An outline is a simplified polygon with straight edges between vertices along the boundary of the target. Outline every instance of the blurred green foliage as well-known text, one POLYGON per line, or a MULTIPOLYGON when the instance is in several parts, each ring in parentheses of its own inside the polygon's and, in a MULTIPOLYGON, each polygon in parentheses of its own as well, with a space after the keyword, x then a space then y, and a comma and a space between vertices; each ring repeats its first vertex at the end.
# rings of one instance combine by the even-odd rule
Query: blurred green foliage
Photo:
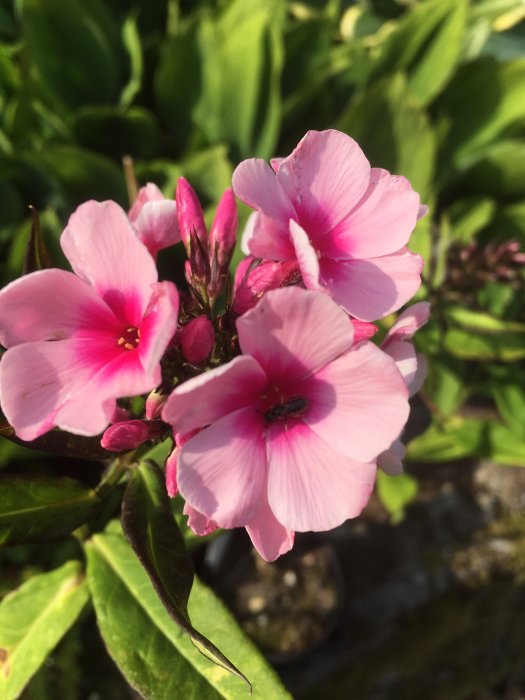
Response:
MULTIPOLYGON (((429 376, 421 395, 432 416, 429 428, 408 445, 408 457, 429 462, 474 456, 522 466, 525 462, 525 279, 517 254, 525 249, 525 13, 522 0, 338 0, 297 2, 277 0, 1 0, 0 11, 0 283, 4 284, 20 275, 31 226, 29 204, 40 210, 42 232, 58 264, 64 264, 57 241, 69 214, 85 199, 112 199, 129 206, 121 158, 131 155, 140 184, 154 180, 171 198, 178 176, 187 176, 210 211, 230 182, 232 170, 241 158, 287 155, 308 129, 339 128, 357 139, 373 165, 407 176, 430 210, 414 232, 410 247, 425 257, 424 282, 418 297, 432 301, 432 321, 418 334, 417 345, 429 358, 429 376)), ((396 520, 417 489, 414 480, 381 478, 379 495, 396 520)), ((0 444, 0 468, 30 458, 28 450, 4 441, 0 444)))

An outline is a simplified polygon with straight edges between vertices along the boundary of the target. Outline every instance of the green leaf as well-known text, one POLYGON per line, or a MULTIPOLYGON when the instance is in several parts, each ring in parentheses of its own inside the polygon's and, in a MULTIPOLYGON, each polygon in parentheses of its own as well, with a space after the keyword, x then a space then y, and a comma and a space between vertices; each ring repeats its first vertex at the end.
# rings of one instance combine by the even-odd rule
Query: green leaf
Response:
POLYGON ((199 45, 202 58, 202 93, 195 112, 195 119, 210 142, 226 142, 232 147, 234 160, 257 156, 267 159, 274 154, 280 129, 281 108, 280 82, 284 56, 282 35, 271 6, 252 7, 244 0, 235 0, 226 7, 222 16, 215 22, 205 17, 199 26, 199 45))
POLYGON ((406 473, 398 476, 389 476, 379 469, 377 473, 377 493, 380 500, 391 516, 394 523, 399 522, 404 516, 405 507, 416 498, 418 490, 418 481, 406 473))
POLYGON ((525 324, 508 321, 503 321, 488 314, 474 311, 458 306, 447 308, 446 315, 452 326, 446 331, 443 344, 446 350, 456 357, 467 359, 514 361, 525 357, 525 324))
POLYGON ((518 132, 525 116, 525 58, 501 63, 491 59, 480 59, 463 66, 458 70, 454 78, 436 104, 436 116, 444 126, 445 137, 440 153, 442 177, 449 171, 451 164, 457 169, 465 170, 478 160, 483 147, 494 141, 499 135, 513 127, 518 132))
POLYGON ((0 606, 0 696, 4 700, 14 700, 19 697, 24 687, 43 663, 48 655, 73 624, 88 601, 89 595, 80 562, 70 561, 57 570, 35 576, 4 598, 0 606))
POLYGON ((525 201, 499 208, 493 221, 491 227, 491 231, 497 234, 504 233, 506 238, 518 238, 522 243, 522 247, 525 247, 525 201))
POLYGON ((433 424, 421 435, 410 442, 407 448, 407 457, 415 461, 432 462, 438 462, 470 457, 487 458, 499 463, 517 466, 525 466, 525 440, 518 439, 515 433, 501 423, 489 420, 481 420, 473 418, 454 417, 441 424, 433 424))
POLYGON ((69 211, 88 199, 104 200, 111 198, 126 207, 127 201, 127 195, 124 178, 120 168, 113 161, 106 157, 73 145, 47 145, 39 156, 39 161, 45 165, 58 182, 62 195, 64 205, 69 211))
POLYGON ((373 166, 387 168, 390 172, 406 176, 416 191, 425 199, 429 191, 433 176, 435 153, 435 140, 427 116, 415 103, 408 90, 405 78, 400 73, 376 82, 366 91, 354 100, 337 123, 337 127, 357 140, 373 166))
POLYGON ((496 207, 495 202, 491 199, 477 196, 458 200, 452 205, 448 212, 450 220, 450 224, 453 241, 463 244, 469 243, 491 220, 496 207))
POLYGON ((55 538, 65 537, 95 514, 101 505, 95 492, 70 479, 41 476, 0 475, 0 545, 4 546, 29 542, 37 542, 55 538))
MULTIPOLYGON (((130 684, 147 699, 170 700, 175 697, 188 698, 226 698, 234 700, 244 696, 239 679, 215 665, 196 651, 189 638, 173 621, 157 596, 146 573, 122 536, 115 534, 101 534, 93 537, 86 545, 88 561, 88 578, 100 630, 109 651, 130 684)), ((189 603, 189 613, 194 623, 208 637, 219 639, 226 654, 249 672, 253 687, 253 698, 290 698, 287 693, 263 658, 241 631, 231 616, 211 591, 195 579, 189 603)))
POLYGON ((430 357, 428 373, 424 387, 424 393, 443 416, 451 416, 457 411, 468 397, 470 389, 467 381, 465 363, 446 356, 440 357, 430 357))
MULTIPOLYGON (((525 143, 521 140, 516 139, 498 142, 481 151, 480 158, 465 174, 462 180, 462 187, 471 192, 478 192, 489 195, 508 199, 512 198, 525 197, 525 143)), ((524 77, 524 90, 525 88, 525 75, 524 77)))
POLYGON ((122 49, 118 27, 107 11, 105 5, 97 0, 52 0, 21 0, 24 33, 28 51, 32 60, 31 64, 36 73, 36 85, 41 80, 42 86, 59 99, 65 106, 74 109, 85 104, 96 104, 113 103, 118 99, 122 69, 122 49))
POLYGON ((410 92, 423 104, 429 103, 441 90, 453 73, 460 56, 463 35, 466 23, 468 3, 464 0, 428 0, 419 3, 401 17, 396 28, 387 38, 381 46, 377 62, 372 71, 373 78, 397 71, 404 71, 407 75, 410 92))
POLYGON ((136 17, 132 14, 126 19, 122 28, 122 33, 123 43, 129 57, 130 73, 128 82, 122 91, 119 103, 121 107, 129 107, 141 88, 144 69, 143 63, 142 48, 136 17))
POLYGON ((23 271, 24 275, 31 272, 54 266, 53 262, 42 237, 40 227, 39 212, 33 207, 31 207, 32 219, 32 226, 24 260, 23 271))
POLYGON ((168 612, 181 629, 189 635, 199 649, 214 662, 238 676, 250 686, 249 682, 213 644, 192 627, 188 614, 187 605, 194 577, 193 563, 185 547, 184 541, 172 515, 163 475, 159 468, 153 464, 144 462, 134 469, 125 492, 122 504, 122 524, 124 532, 137 556, 150 578, 157 594, 168 612))
POLYGON ((157 154, 160 142, 160 131, 154 116, 143 108, 135 107, 125 111, 119 108, 105 107, 89 107, 78 112, 74 125, 74 132, 81 145, 87 148, 121 160, 124 155, 129 155, 134 158, 151 158, 157 154))
POLYGON ((525 371, 520 368, 513 368, 511 373, 505 368, 495 366, 490 368, 490 373, 493 379, 491 382, 491 390, 499 412, 504 421, 515 434, 525 440, 525 371))

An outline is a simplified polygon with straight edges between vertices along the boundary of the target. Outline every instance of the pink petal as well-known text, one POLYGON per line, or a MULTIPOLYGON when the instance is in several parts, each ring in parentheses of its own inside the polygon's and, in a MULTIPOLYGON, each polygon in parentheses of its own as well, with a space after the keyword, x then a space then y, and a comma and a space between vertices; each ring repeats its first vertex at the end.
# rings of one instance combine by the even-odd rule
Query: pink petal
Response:
POLYGON ((163 201, 165 198, 158 186, 153 183, 147 183, 147 185, 140 188, 135 201, 128 214, 129 220, 133 223, 135 223, 139 216, 145 204, 151 202, 163 201))
POLYGON ((322 255, 337 260, 375 258, 393 253, 406 245, 416 224, 419 207, 419 195, 414 191, 406 178, 390 175, 386 170, 372 169, 369 187, 362 199, 348 215, 318 242, 322 255))
POLYGON ((399 435, 409 415, 408 391, 393 360, 371 343, 365 342, 332 362, 302 384, 300 394, 310 401, 310 407, 301 420, 336 452, 360 462, 372 462, 399 435))
POLYGON ((253 356, 265 371, 270 381, 284 382, 300 379, 316 371, 352 346, 353 330, 344 312, 325 294, 293 287, 269 291, 255 307, 237 320, 237 326, 240 346, 243 352, 253 356))
POLYGON ((321 260, 321 269, 322 281, 328 288, 335 301, 339 304, 350 314, 361 320, 372 322, 394 312, 409 300, 417 291, 421 283, 422 258, 405 249, 394 254, 368 260, 334 261, 325 258, 321 260))
POLYGON ((365 193, 369 184, 370 172, 370 165, 357 143, 344 133, 333 130, 324 131, 308 131, 291 155, 280 163, 277 178, 297 211, 298 220, 311 238, 320 236, 332 229, 353 209, 365 193))
POLYGON ((421 353, 416 353, 417 367, 415 375, 408 386, 411 397, 412 396, 419 392, 423 385, 425 381, 427 374, 428 370, 428 366, 427 359, 425 355, 421 353))
POLYGON ((391 476, 400 476, 403 472, 403 463, 402 461, 405 455, 405 448, 403 444, 400 440, 395 440, 392 444, 389 449, 382 453, 377 460, 377 466, 382 469, 385 473, 391 476))
POLYGON ((320 270, 318 257, 305 231, 297 222, 290 220, 289 224, 290 228, 290 235, 294 246, 297 259, 304 284, 307 288, 320 291, 325 291, 320 282, 320 270))
POLYGON ((252 227, 247 240, 247 244, 248 252, 257 257, 268 260, 282 260, 280 261, 293 260, 295 257, 295 252, 290 238, 288 225, 289 219, 278 219, 270 217, 259 211, 251 222, 252 227))
POLYGON ((146 202, 142 208, 135 222, 135 226, 137 230, 139 239, 148 249, 153 256, 160 250, 166 248, 175 244, 181 240, 178 222, 176 202, 172 200, 164 199, 162 201, 146 202))
POLYGON ((260 506, 256 515, 251 522, 246 525, 246 530, 255 548, 264 559, 269 562, 275 561, 279 557, 292 549, 294 542, 294 532, 286 528, 277 521, 267 501, 260 506))
POLYGON ((309 428, 298 420, 294 425, 286 430, 281 425, 272 424, 267 430, 269 469, 268 474, 268 498, 271 509, 280 523, 288 529, 298 531, 324 531, 336 527, 347 519, 357 516, 368 502, 374 483, 376 468, 375 464, 358 463, 335 452, 309 428))
POLYGON ((108 424, 114 409, 114 402, 107 402, 103 396, 90 396, 89 387, 94 370, 78 359, 78 342, 72 339, 54 342, 32 342, 18 345, 6 351, 0 363, 0 402, 7 419, 21 439, 30 441, 43 434, 56 425, 78 434, 93 435, 100 433, 108 424), (67 403, 79 395, 82 402, 72 424, 68 419, 67 426, 63 425, 59 414, 67 403))
POLYGON ((407 340, 412 338, 417 331, 428 322, 430 314, 430 304, 427 302, 419 302, 409 307, 401 313, 386 335, 382 345, 385 346, 389 341, 407 340))
POLYGON ((219 526, 214 521, 209 519, 204 515, 187 503, 184 504, 183 514, 188 516, 187 524, 196 535, 203 537, 208 535, 215 531, 219 526))
POLYGON ((383 351, 393 359, 407 386, 410 387, 416 375, 418 363, 415 349, 412 343, 400 341, 391 341, 386 346, 382 346, 383 351))
POLYGON ((350 319, 354 330, 354 345, 364 340, 368 340, 374 336, 378 332, 378 327, 373 324, 364 321, 360 321, 356 319, 350 319))
POLYGON ((177 473, 178 469, 178 456, 179 448, 174 447, 167 458, 165 467, 166 481, 166 486, 169 497, 174 498, 178 493, 177 473))
MULTIPOLYGON (((259 217, 259 212, 252 212, 249 216, 246 222, 245 227, 241 236, 241 250, 244 255, 250 256, 250 242, 253 237, 256 224, 257 217, 259 217)), ((243 264, 241 262, 239 265, 243 264)))
POLYGON ((258 395, 265 387, 267 382, 266 377, 258 363, 252 357, 243 356, 235 358, 227 364, 188 380, 175 389, 167 400, 162 412, 163 420, 172 425, 178 433, 186 433, 197 428, 213 423, 222 417, 247 405, 254 405, 258 400, 258 395))
POLYGON ((218 420, 188 441, 180 450, 178 466, 178 483, 181 494, 196 509, 222 527, 231 528, 245 525, 253 519, 258 509, 267 471, 263 418, 252 407, 240 409, 218 420))
POLYGON ((242 161, 233 172, 232 183, 234 192, 245 204, 254 209, 262 212, 267 216, 283 223, 286 228, 289 218, 296 218, 295 210, 272 169, 264 160, 255 158, 242 161))
POLYGON ((157 280, 157 272, 154 261, 146 248, 138 239, 124 211, 114 201, 101 202, 89 201, 79 206, 70 218, 68 224, 61 237, 61 246, 75 273, 93 285, 119 318, 125 318, 130 325, 138 325, 150 298, 151 287, 157 280))
MULTIPOLYGON (((151 291, 151 296, 143 318, 139 326, 141 335, 138 351, 140 362, 146 373, 150 375, 155 371, 161 359, 176 331, 179 305, 179 296, 175 285, 168 281, 152 284, 151 291)), ((154 384, 151 389, 156 388, 154 384)))
POLYGON ((83 329, 95 329, 120 325, 114 315, 92 287, 72 273, 57 269, 46 269, 21 277, 4 288, 0 293, 0 342, 5 348, 24 342, 43 340, 58 340, 66 338, 83 329))

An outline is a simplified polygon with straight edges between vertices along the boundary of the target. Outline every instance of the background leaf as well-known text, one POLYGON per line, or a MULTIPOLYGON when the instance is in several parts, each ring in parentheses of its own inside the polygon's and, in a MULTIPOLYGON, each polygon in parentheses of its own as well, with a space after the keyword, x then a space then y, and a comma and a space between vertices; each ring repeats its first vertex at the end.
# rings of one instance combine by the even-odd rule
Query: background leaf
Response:
POLYGON ((89 599, 89 594, 80 563, 71 561, 54 571, 34 576, 19 588, 5 597, 0 605, 0 696, 4 700, 14 700, 19 697, 24 687, 59 641, 74 623, 89 599))

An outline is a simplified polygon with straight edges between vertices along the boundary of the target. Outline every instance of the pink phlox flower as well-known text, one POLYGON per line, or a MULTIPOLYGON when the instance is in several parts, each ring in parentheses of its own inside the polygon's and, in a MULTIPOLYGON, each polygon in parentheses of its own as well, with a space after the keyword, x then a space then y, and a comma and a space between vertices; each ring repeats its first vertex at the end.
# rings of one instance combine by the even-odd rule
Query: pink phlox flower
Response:
POLYGON ((252 256, 248 256, 241 261, 237 267, 234 279, 234 295, 232 307, 235 313, 241 315, 257 304, 265 293, 271 290, 297 282, 300 277, 300 273, 296 261, 278 262, 258 260, 252 256))
POLYGON ((328 292, 351 316, 366 321, 374 321, 398 309, 412 297, 419 287, 423 262, 420 256, 412 254, 406 247, 419 215, 423 213, 418 195, 404 177, 394 176, 381 168, 372 168, 357 143, 347 135, 334 130, 309 131, 289 157, 272 161, 273 168, 263 160, 255 158, 243 161, 236 169, 233 176, 233 188, 238 197, 257 212, 247 225, 243 249, 260 258, 280 261, 297 260, 306 288, 328 292))
POLYGON ((155 257, 159 250, 173 245, 181 240, 178 222, 176 202, 166 198, 155 184, 149 183, 140 189, 136 200, 130 210, 128 216, 136 231, 139 239, 147 247, 151 254, 155 257))
POLYGON ((177 482, 181 493, 192 507, 222 528, 246 527, 261 556, 271 561, 293 545, 293 531, 328 530, 359 514, 367 502, 374 483, 377 455, 389 447, 401 430, 408 416, 408 390, 392 358, 368 341, 353 347, 353 328, 346 314, 326 295, 292 286, 268 292, 255 307, 237 320, 239 344, 243 354, 227 364, 191 379, 175 388, 165 404, 161 417, 179 432, 201 429, 179 449, 177 482))
POLYGON ((171 282, 158 283, 155 263, 145 246, 139 241, 124 211, 115 202, 90 202, 81 205, 73 214, 61 238, 61 246, 74 271, 48 269, 32 273, 13 282, 0 292, 0 343, 7 349, 0 363, 0 401, 3 411, 19 437, 27 441, 33 440, 55 426, 76 434, 95 435, 103 431, 114 415, 117 398, 140 395, 154 389, 161 381, 160 360, 176 328, 178 309, 178 292, 171 282))
MULTIPOLYGON (((409 342, 420 328, 427 323, 430 313, 430 304, 426 302, 420 302, 411 306, 403 312, 389 330, 382 343, 382 350, 393 358, 407 385, 410 396, 415 395, 423 385, 427 372, 427 361, 423 354, 416 351, 413 343, 409 342)), ((388 474, 393 476, 400 475, 403 471, 402 461, 405 455, 405 447, 400 440, 396 439, 389 448, 378 457, 377 465, 388 474)))

